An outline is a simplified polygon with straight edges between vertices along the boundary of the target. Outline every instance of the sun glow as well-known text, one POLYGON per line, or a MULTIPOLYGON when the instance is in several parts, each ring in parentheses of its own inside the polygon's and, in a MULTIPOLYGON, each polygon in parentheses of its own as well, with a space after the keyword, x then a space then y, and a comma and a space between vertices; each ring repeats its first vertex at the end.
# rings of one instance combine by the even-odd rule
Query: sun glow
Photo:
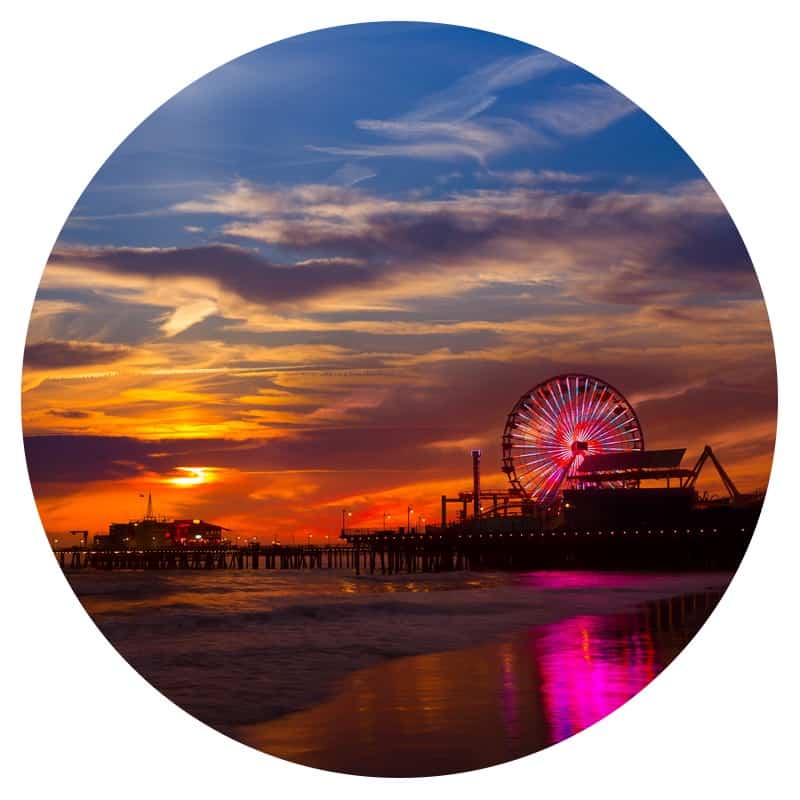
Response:
POLYGON ((167 478, 165 482, 177 487, 192 487, 212 482, 213 478, 213 469, 206 467, 179 467, 175 469, 182 474, 178 476, 167 478))

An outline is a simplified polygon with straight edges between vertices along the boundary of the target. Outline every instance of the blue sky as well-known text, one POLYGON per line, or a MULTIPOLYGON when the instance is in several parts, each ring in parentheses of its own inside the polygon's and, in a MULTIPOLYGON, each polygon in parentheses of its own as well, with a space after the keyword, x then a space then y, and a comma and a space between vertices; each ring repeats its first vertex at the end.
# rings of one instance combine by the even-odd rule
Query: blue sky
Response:
POLYGON ((583 188, 592 192, 623 184, 638 190, 661 189, 701 177, 692 161, 650 117, 591 74, 570 63, 517 41, 463 28, 435 25, 398 23, 361 25, 315 32, 259 49, 202 77, 153 113, 117 150, 86 189, 61 239, 66 242, 125 245, 183 244, 199 240, 184 228, 209 224, 205 214, 179 218, 158 211, 240 178, 262 184, 359 183, 382 196, 424 190, 437 197, 456 190, 492 187, 506 183, 495 174, 525 170, 572 173, 585 177, 583 188), (460 149, 455 139, 430 133, 405 140, 364 125, 405 119, 441 123, 473 123, 478 133, 498 128, 497 141, 460 149), (427 144, 432 153, 424 156, 386 155, 395 147, 427 144), (430 145, 443 139, 440 150, 430 145))

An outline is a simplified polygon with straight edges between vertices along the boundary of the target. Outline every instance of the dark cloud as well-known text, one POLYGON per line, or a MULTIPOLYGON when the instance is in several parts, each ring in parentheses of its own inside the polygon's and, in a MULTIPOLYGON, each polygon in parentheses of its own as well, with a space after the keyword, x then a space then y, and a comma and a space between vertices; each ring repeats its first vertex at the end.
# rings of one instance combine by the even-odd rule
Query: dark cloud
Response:
MULTIPOLYGON (((777 411, 777 388, 773 374, 762 372, 753 375, 753 384, 744 386, 723 382, 709 382, 668 398, 647 400, 638 405, 638 414, 647 434, 649 446, 661 446, 677 437, 687 440, 700 441, 713 445, 723 433, 739 428, 746 429, 748 425, 762 421, 774 422, 777 411), (761 383, 754 378, 762 378, 761 383)), ((772 449, 772 440, 763 442, 765 452, 772 449)))
POLYGON ((24 442, 29 474, 33 484, 48 483, 78 483, 129 478, 147 471, 167 472, 184 463, 187 456, 206 453, 220 447, 233 445, 223 440, 171 440, 154 442, 127 437, 80 435, 25 436, 24 442))
POLYGON ((739 234, 721 204, 705 185, 691 187, 683 194, 560 192, 523 188, 505 192, 473 192, 433 201, 384 202, 378 197, 352 191, 344 197, 310 199, 307 205, 288 204, 282 213, 279 194, 265 192, 272 210, 266 217, 242 207, 233 212, 220 200, 218 213, 240 217, 225 227, 230 236, 264 242, 307 258, 291 266, 274 262, 251 250, 228 245, 164 249, 105 248, 54 252, 51 263, 72 264, 144 277, 207 278, 246 299, 268 304, 288 303, 342 289, 376 285, 401 275, 453 268, 468 272, 483 259, 508 259, 510 263, 530 261, 532 278, 539 274, 537 264, 568 263, 562 277, 567 285, 597 276, 597 283, 588 287, 588 296, 606 302, 636 303, 703 290, 732 293, 757 293, 751 263, 739 234))
POLYGON ((518 262, 527 247, 534 276, 537 263, 556 258, 571 264, 563 276, 566 283, 594 273, 604 279, 596 292, 602 301, 631 303, 666 294, 658 283, 664 280, 671 282, 670 292, 684 292, 703 284, 722 292, 754 291, 752 265, 739 234, 721 204, 711 193, 693 188, 686 195, 671 195, 575 192, 563 193, 522 189, 500 194, 492 192, 461 195, 449 200, 384 206, 376 198, 369 201, 370 210, 355 224, 316 223, 313 207, 306 216, 299 214, 263 228, 259 222, 245 221, 227 226, 232 234, 258 239, 293 250, 362 259, 391 278, 392 270, 415 271, 454 265, 461 267, 485 258, 507 258, 518 262), (629 272, 637 274, 635 292, 630 289, 629 272), (620 274, 608 270, 625 264, 626 270, 620 274))
POLYGON ((111 345, 96 343, 49 340, 28 345, 25 349, 24 361, 26 368, 54 368, 87 366, 108 364, 116 361, 128 354, 130 348, 120 345, 111 345))
POLYGON ((281 303, 321 295, 335 289, 369 283, 374 277, 370 272, 357 264, 346 261, 312 260, 297 265, 289 266, 275 263, 252 251, 229 245, 211 245, 196 247, 161 249, 107 248, 94 250, 86 249, 53 252, 50 264, 72 264, 123 274, 143 276, 150 278, 205 278, 213 280, 222 287, 246 299, 264 303, 281 303))
POLYGON ((66 419, 84 419, 92 416, 87 412, 76 410, 60 410, 52 409, 47 412, 50 415, 66 419))

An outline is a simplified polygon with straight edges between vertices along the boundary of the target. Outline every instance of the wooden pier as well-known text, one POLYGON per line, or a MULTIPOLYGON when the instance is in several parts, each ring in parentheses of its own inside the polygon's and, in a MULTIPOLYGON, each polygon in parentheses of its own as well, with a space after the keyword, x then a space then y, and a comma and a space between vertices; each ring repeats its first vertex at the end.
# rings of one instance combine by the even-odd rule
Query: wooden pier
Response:
POLYGON ((340 569, 353 567, 353 553, 356 548, 349 546, 291 546, 204 547, 186 547, 127 549, 73 547, 54 550, 61 568, 71 570, 92 568, 103 570, 199 570, 222 569, 234 570, 255 569, 340 569))
POLYGON ((389 575, 474 570, 600 569, 625 570, 728 569, 737 567, 752 537, 753 526, 730 528, 646 528, 603 530, 537 530, 506 533, 484 533, 442 529, 425 533, 370 532, 344 533, 342 545, 281 545, 214 548, 182 547, 129 550, 124 549, 73 547, 54 551, 62 569, 133 570, 303 570, 348 569, 356 574, 389 575))

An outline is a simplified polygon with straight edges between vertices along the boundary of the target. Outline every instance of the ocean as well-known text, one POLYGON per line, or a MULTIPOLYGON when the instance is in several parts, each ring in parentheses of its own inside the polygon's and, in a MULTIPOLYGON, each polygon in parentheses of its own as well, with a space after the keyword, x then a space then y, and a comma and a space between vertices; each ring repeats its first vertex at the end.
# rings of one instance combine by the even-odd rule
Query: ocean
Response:
POLYGON ((355 577, 348 571, 212 571, 194 572, 71 572, 66 577, 100 630, 131 665, 170 700, 215 729, 262 751, 313 767, 367 775, 408 776, 441 774, 479 768, 529 754, 571 736, 614 710, 650 682, 676 656, 706 619, 732 576, 727 573, 644 574, 585 572, 467 573, 355 577))

